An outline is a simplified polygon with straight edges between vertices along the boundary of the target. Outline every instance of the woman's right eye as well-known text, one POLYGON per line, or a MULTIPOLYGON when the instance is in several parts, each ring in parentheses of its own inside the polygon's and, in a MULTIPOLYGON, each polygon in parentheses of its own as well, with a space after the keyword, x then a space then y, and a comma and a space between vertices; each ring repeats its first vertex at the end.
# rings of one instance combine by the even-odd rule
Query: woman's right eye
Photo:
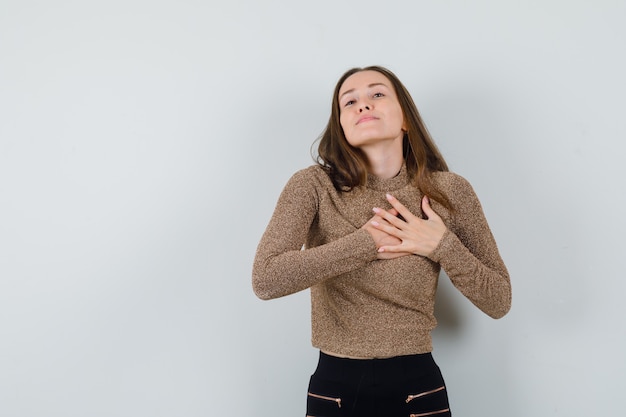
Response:
POLYGON ((355 100, 349 100, 344 103, 344 107, 346 107, 355 103, 355 100))

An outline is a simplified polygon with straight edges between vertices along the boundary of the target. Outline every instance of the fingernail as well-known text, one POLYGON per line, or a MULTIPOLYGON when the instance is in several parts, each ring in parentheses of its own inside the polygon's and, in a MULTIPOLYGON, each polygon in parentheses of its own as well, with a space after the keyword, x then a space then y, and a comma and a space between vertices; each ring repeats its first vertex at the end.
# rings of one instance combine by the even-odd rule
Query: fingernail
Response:
POLYGON ((386 196, 387 199, 389 200, 393 199, 393 196, 391 194, 387 193, 386 196))
POLYGON ((377 207, 373 208, 373 212, 378 213, 380 213, 381 209, 379 208, 375 208, 377 207))
POLYGON ((375 221, 372 221, 371 224, 375 226, 379 226, 379 223, 375 221))

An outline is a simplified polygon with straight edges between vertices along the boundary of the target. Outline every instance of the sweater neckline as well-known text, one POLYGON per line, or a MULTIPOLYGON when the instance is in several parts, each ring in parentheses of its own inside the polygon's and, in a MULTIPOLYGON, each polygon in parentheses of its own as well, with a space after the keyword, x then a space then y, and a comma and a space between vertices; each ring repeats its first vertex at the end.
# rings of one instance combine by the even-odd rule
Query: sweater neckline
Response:
POLYGON ((399 189, 404 187, 409 183, 409 179, 407 169, 404 163, 397 175, 393 177, 388 179, 384 179, 373 175, 368 175, 367 180, 366 188, 378 191, 391 191, 399 189))

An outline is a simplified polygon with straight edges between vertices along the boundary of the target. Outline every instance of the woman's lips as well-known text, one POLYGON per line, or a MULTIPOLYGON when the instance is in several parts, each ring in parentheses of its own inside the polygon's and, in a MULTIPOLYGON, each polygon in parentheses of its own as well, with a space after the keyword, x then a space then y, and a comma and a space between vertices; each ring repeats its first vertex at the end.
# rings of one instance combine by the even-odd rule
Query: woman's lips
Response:
POLYGON ((375 120, 379 119, 378 118, 373 116, 367 116, 360 118, 357 122, 357 124, 361 124, 361 123, 370 121, 375 120))

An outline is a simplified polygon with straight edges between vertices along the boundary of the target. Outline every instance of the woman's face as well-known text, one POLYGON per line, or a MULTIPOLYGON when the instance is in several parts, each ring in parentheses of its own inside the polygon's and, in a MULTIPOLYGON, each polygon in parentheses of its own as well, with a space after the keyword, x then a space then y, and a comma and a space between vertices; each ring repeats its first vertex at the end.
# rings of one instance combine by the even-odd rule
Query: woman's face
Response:
POLYGON ((340 113, 340 122, 348 143, 354 147, 362 148, 387 141, 402 140, 405 130, 403 113, 393 86, 386 76, 376 71, 360 71, 347 78, 340 89, 338 98, 340 113))

